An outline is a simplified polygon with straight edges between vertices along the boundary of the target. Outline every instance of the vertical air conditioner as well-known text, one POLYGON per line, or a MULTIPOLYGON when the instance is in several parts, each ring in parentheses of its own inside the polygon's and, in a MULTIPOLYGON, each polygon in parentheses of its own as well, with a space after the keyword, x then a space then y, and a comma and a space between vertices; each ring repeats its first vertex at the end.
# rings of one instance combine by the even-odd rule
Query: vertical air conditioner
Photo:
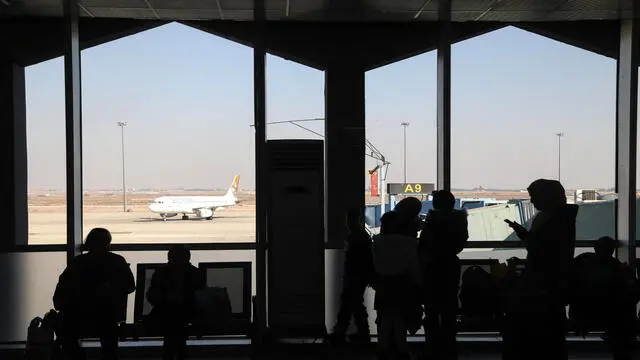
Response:
POLYGON ((272 336, 318 337, 325 335, 325 291, 324 258, 325 239, 324 232, 324 157, 323 140, 271 140, 266 143, 269 172, 267 219, 267 325, 272 336))

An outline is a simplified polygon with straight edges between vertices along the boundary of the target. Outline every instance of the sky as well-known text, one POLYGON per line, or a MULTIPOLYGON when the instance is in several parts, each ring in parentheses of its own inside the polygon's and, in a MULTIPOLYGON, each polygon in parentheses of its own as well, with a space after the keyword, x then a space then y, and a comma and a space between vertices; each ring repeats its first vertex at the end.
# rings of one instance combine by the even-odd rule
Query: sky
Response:
MULTIPOLYGON (((83 178, 85 190, 122 189, 121 133, 117 121, 128 121, 124 134, 127 189, 227 188, 234 174, 241 174, 241 188, 254 188, 253 71, 252 49, 173 22, 164 26, 82 51, 83 159, 83 178)), ((563 132, 561 158, 561 179, 567 188, 608 188, 614 185, 615 155, 615 61, 514 28, 505 28, 452 46, 452 187, 522 189, 539 177, 557 178, 558 171, 558 132, 563 132)), ((403 182, 403 131, 400 122, 407 122, 407 181, 412 182, 436 182, 436 53, 431 52, 366 72, 366 113, 367 137, 391 161, 387 182, 403 182)), ((29 191, 61 190, 65 187, 64 76, 62 57, 26 68, 29 191)), ((324 117, 324 73, 274 56, 267 56, 267 122, 324 117)), ((320 137, 289 124, 274 124, 267 127, 268 139, 320 137)), ((322 134, 323 121, 302 124, 322 134)), ((374 168, 374 160, 367 160, 367 168, 374 168)))

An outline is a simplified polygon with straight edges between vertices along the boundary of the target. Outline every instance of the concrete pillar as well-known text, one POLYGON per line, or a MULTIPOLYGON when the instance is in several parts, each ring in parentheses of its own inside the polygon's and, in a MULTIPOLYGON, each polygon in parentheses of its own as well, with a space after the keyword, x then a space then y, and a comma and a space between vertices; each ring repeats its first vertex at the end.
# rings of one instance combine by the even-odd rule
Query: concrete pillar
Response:
POLYGON ((68 260, 81 253, 83 220, 82 161, 82 117, 81 94, 81 62, 79 38, 79 7, 77 1, 71 0, 65 0, 63 5, 65 30, 64 34, 65 38, 64 59, 65 93, 66 154, 67 212, 67 254, 68 260))
POLYGON ((439 0, 438 38, 437 59, 437 189, 444 190, 451 190, 451 4, 450 0, 439 0))
POLYGON ((13 62, 11 57, 0 58, 0 119, 2 140, 0 144, 6 161, 4 169, 9 173, 5 178, 5 185, 2 189, 4 203, 12 210, 2 217, 2 227, 4 233, 0 240, 0 252, 9 251, 17 245, 27 245, 28 240, 27 169, 26 109, 25 86, 25 69, 13 62))
POLYGON ((616 203, 616 236, 622 243, 617 252, 618 258, 623 262, 631 264, 635 261, 636 220, 636 201, 637 118, 638 86, 638 38, 640 27, 640 22, 636 20, 623 20, 620 24, 620 40, 619 55, 617 65, 617 108, 616 131, 616 189, 618 196, 616 203))
POLYGON ((327 248, 342 249, 346 235, 345 212, 350 207, 364 206, 365 198, 365 108, 364 69, 361 65, 344 60, 331 64, 325 74, 325 176, 327 248))
POLYGON ((325 311, 328 328, 332 327, 336 320, 339 303, 344 255, 342 251, 347 234, 345 219, 346 210, 351 207, 360 207, 365 204, 365 89, 364 67, 357 63, 350 61, 351 56, 343 53, 342 57, 330 65, 325 73, 325 210, 326 246, 327 250, 325 259, 326 301, 325 311))

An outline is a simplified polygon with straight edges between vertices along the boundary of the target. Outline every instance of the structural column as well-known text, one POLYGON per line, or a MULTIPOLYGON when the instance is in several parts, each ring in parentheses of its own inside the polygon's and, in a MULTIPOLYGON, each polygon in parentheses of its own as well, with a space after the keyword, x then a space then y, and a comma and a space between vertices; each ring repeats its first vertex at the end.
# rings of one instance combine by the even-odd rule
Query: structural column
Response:
POLYGON ((438 40, 437 57, 437 189, 446 190, 451 190, 451 5, 450 0, 439 0, 438 40))
POLYGON ((345 215, 348 208, 364 207, 365 197, 365 110, 364 68, 360 65, 349 61, 347 55, 340 60, 330 65, 325 73, 325 176, 327 247, 334 249, 342 249, 346 236, 345 215))
POLYGON ((10 57, 0 58, 0 121, 2 130, 2 151, 4 155, 4 159, 9 161, 4 166, 10 173, 4 180, 8 180, 3 188, 3 198, 12 211, 3 217, 2 221, 4 233, 0 240, 0 252, 9 251, 17 245, 27 245, 28 237, 27 166, 26 111, 25 86, 25 68, 14 63, 10 57))
MULTIPOLYGON (((266 262, 267 240, 267 230, 266 226, 267 220, 267 200, 268 175, 266 151, 266 72, 265 68, 266 62, 266 19, 265 0, 254 0, 254 23, 255 28, 254 39, 254 117, 255 136, 256 186, 256 239, 257 243, 256 258, 256 304, 255 313, 257 317, 258 330, 261 334, 266 330, 267 316, 267 266, 266 262)), ((254 339, 260 341, 260 337, 254 339)))
POLYGON ((64 0, 63 8, 64 12, 65 36, 64 66, 65 78, 65 108, 66 142, 67 224, 67 254, 68 260, 81 253, 83 217, 82 168, 82 136, 81 91, 81 62, 79 40, 79 8, 76 0, 64 0))
POLYGON ((636 199, 637 117, 638 87, 638 38, 640 22, 633 20, 623 20, 620 24, 620 40, 619 55, 617 65, 617 101, 616 138, 616 189, 618 196, 616 203, 616 237, 621 241, 621 245, 617 252, 618 259, 631 265, 635 258, 636 222, 636 199))

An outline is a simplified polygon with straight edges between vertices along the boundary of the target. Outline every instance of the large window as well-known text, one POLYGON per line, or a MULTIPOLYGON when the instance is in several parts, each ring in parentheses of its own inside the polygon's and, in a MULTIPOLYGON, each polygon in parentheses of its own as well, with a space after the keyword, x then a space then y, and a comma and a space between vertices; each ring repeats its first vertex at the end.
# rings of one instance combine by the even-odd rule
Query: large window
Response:
POLYGON ((116 243, 160 243, 177 242, 190 243, 253 242, 255 238, 255 206, 252 174, 253 158, 249 125, 253 122, 253 100, 252 49, 176 23, 172 23, 83 52, 83 130, 85 197, 84 232, 101 225, 111 229, 116 243))
POLYGON ((454 45, 452 52, 452 185, 458 198, 479 198, 484 202, 498 205, 469 209, 470 240, 513 240, 517 239, 502 219, 507 218, 530 225, 533 207, 528 201, 516 201, 529 198, 526 187, 537 178, 560 179, 567 191, 568 200, 579 206, 577 225, 577 240, 593 240, 601 236, 614 235, 614 205, 608 196, 614 187, 615 165, 615 61, 513 28, 506 28, 454 45), (511 200, 513 204, 499 204, 511 200))
MULTIPOLYGON (((115 243, 131 243, 135 244, 179 242, 190 243, 242 243, 255 241, 255 208, 253 134, 253 66, 252 49, 176 23, 167 25, 82 51, 84 234, 94 227, 105 227, 112 231, 115 243)), ((28 68, 27 74, 29 143, 29 244, 63 244, 66 238, 65 201, 64 72, 61 58, 28 68)))

